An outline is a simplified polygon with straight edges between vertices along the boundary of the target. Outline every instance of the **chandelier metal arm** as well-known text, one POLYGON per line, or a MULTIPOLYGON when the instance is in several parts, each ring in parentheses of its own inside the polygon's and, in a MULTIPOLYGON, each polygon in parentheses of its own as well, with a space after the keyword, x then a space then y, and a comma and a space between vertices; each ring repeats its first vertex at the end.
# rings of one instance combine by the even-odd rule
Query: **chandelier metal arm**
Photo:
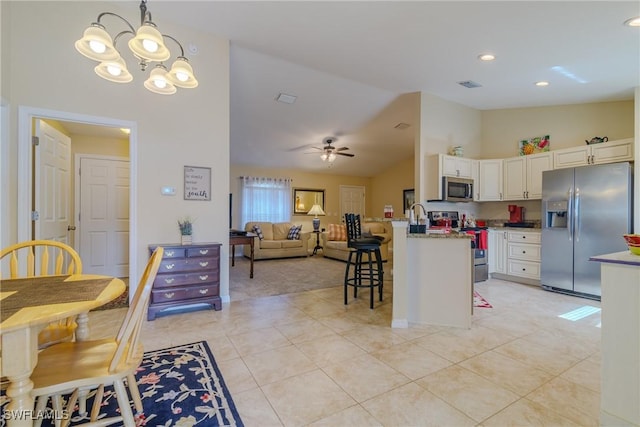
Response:
POLYGON ((134 27, 130 24, 128 20, 117 14, 110 12, 103 12, 98 15, 97 20, 97 24, 98 24, 104 28, 104 24, 103 26, 100 21, 101 21, 102 17, 106 15, 114 16, 122 20, 129 28, 134 35, 136 31, 134 27))
POLYGON ((183 47, 179 41, 173 37, 169 35, 165 34, 162 34, 163 38, 167 38, 173 40, 179 47, 181 52, 179 56, 180 58, 184 58, 187 59, 184 56, 184 51, 183 47))

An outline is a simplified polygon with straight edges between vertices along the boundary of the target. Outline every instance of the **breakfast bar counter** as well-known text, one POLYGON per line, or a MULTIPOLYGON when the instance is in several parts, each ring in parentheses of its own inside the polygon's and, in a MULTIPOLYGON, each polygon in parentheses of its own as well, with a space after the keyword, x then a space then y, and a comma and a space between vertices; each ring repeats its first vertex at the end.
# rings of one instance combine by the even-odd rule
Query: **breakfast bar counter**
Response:
POLYGON ((448 233, 407 233, 407 221, 397 221, 392 221, 394 234, 393 243, 393 300, 392 327, 405 328, 412 324, 435 325, 470 328, 473 309, 473 260, 471 244, 472 235, 454 232, 448 233))

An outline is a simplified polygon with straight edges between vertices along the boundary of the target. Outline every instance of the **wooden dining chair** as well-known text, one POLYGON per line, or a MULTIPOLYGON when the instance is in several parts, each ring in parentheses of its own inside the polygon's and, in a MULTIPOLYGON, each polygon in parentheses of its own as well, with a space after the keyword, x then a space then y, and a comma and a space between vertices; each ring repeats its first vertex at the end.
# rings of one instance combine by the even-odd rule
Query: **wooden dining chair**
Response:
MULTIPOLYGON (((70 246, 61 242, 49 240, 33 240, 18 243, 10 246, 0 251, 0 260, 8 259, 9 279, 58 275, 82 274, 82 263, 79 254, 70 246)), ((73 340, 77 325, 75 315, 47 325, 38 335, 38 345, 40 349, 45 348, 56 343, 73 340)))
MULTIPOLYGON (((135 427, 134 417, 130 406, 125 379, 137 413, 143 412, 141 399, 134 373, 141 363, 143 356, 143 348, 139 341, 140 331, 149 302, 152 288, 164 251, 162 247, 158 247, 152 255, 141 278, 132 301, 117 335, 111 338, 98 340, 67 342, 50 346, 39 353, 38 362, 31 376, 34 385, 31 394, 36 401, 36 412, 44 411, 49 397, 51 397, 54 410, 69 413, 68 419, 61 421, 60 426, 65 427, 69 422, 79 396, 88 389, 97 389, 90 415, 90 421, 80 425, 95 426, 104 426, 116 423, 129 427, 135 427), (113 385, 120 412, 119 416, 97 419, 101 407, 104 389, 108 385, 113 385), (71 394, 63 408, 61 395, 71 394)), ((40 426, 41 420, 33 425, 40 426)))

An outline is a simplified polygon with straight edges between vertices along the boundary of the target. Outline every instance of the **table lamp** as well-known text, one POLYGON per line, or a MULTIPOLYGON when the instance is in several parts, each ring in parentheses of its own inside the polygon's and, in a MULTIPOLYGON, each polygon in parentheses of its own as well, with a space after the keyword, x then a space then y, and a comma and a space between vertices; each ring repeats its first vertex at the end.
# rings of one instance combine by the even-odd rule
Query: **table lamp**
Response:
POLYGON ((313 231, 315 232, 319 231, 320 221, 318 217, 318 215, 324 216, 325 214, 320 205, 316 204, 314 204, 308 213, 308 215, 315 215, 315 216, 312 222, 313 224, 313 231))

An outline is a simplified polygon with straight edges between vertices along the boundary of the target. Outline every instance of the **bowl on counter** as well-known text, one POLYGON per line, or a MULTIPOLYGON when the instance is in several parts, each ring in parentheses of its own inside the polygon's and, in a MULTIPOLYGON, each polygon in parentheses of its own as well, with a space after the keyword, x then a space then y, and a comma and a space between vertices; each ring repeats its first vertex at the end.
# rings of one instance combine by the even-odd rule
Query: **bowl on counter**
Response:
POLYGON ((640 234, 624 234, 623 236, 628 246, 631 253, 636 255, 640 255, 640 234))

